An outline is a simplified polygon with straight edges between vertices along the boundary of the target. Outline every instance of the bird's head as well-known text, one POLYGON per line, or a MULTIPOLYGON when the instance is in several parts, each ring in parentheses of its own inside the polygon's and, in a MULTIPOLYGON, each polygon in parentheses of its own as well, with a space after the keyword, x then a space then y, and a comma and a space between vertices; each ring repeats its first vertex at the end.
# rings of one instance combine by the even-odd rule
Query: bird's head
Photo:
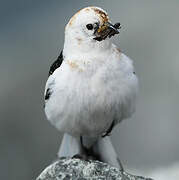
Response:
POLYGON ((79 47, 80 45, 85 51, 85 46, 87 51, 88 51, 90 46, 94 48, 98 43, 97 47, 100 44, 105 44, 105 42, 109 41, 110 38, 116 34, 120 33, 119 32, 120 27, 120 23, 113 24, 111 23, 107 14, 103 9, 96 7, 87 7, 77 12, 70 20, 66 26, 65 31, 65 41, 66 45, 71 46, 79 47))

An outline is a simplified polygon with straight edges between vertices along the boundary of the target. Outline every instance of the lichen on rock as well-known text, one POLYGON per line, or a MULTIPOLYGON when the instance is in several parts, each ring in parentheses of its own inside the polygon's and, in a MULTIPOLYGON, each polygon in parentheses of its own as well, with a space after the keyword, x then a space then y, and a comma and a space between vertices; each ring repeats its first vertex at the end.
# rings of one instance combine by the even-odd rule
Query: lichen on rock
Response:
POLYGON ((143 178, 145 177, 131 175, 125 172, 123 172, 116 168, 111 166, 108 164, 101 162, 92 160, 86 161, 78 159, 66 158, 61 158, 56 161, 47 167, 39 176, 36 180, 153 180, 149 178, 143 178))

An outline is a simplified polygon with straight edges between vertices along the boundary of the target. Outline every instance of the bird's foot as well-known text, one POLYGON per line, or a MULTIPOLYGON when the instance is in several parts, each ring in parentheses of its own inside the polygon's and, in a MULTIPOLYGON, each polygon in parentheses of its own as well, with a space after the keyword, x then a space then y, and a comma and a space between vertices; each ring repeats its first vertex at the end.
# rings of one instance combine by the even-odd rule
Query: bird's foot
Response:
POLYGON ((117 160, 118 162, 120 167, 120 171, 123 173, 124 172, 124 168, 122 164, 122 163, 118 157, 117 156, 117 160))
POLYGON ((91 155, 83 154, 76 154, 71 158, 76 159, 74 158, 83 160, 88 161, 93 160, 97 160, 97 157, 91 155))
POLYGON ((89 160, 87 155, 85 154, 76 154, 71 158, 75 159, 79 159, 84 160, 86 161, 89 160))

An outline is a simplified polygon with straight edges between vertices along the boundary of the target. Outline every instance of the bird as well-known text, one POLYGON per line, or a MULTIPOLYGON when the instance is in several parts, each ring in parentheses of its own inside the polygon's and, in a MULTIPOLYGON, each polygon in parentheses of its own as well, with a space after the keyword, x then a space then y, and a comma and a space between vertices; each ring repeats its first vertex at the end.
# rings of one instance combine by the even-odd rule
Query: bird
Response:
POLYGON ((47 120, 63 134, 63 138, 58 153, 58 157, 64 157, 81 158, 86 160, 91 159, 99 160, 115 167, 122 168, 119 158, 112 144, 110 137, 113 128, 123 120, 130 118, 135 111, 137 92, 138 94, 138 79, 134 70, 133 61, 118 48, 112 41, 112 37, 120 33, 121 23, 112 24, 106 11, 99 7, 89 6, 80 10, 71 17, 65 28, 64 45, 60 54, 55 62, 51 65, 48 78, 46 83, 44 97, 45 103, 44 107, 47 120))

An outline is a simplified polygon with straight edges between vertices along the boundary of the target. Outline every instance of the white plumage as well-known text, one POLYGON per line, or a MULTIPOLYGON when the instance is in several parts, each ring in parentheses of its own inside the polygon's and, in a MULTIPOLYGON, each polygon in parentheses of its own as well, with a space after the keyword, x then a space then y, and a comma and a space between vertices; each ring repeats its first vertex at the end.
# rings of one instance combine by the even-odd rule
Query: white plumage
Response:
POLYGON ((106 12, 100 8, 94 7, 89 7, 83 9, 73 16, 67 25, 65 31, 65 39, 63 51, 63 63, 49 77, 46 84, 45 95, 50 88, 50 98, 45 103, 45 112, 48 120, 61 132, 65 133, 59 153, 59 156, 72 156, 76 154, 81 153, 82 149, 80 142, 80 135, 83 139, 85 147, 93 147, 94 152, 100 155, 100 159, 115 166, 119 166, 116 161, 117 157, 110 141, 109 137, 101 138, 101 137, 110 127, 113 121, 115 125, 124 119, 129 118, 135 110, 135 102, 138 85, 137 77, 135 75, 132 61, 117 48, 111 41, 109 36, 100 41, 95 40, 95 30, 88 30, 86 27, 87 24, 91 24, 100 23, 98 28, 102 27, 105 22, 109 20, 106 12), (109 149, 104 150, 104 147, 109 149))

